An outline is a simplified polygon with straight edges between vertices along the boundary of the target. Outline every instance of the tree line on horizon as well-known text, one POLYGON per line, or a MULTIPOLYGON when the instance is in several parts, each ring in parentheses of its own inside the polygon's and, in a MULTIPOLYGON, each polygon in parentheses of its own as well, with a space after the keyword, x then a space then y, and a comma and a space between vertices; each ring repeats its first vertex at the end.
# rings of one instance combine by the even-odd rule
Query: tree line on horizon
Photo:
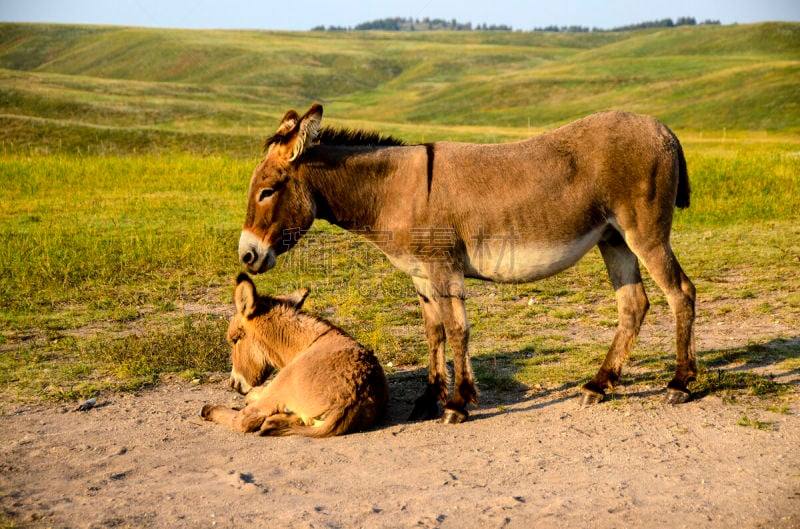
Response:
MULTIPOLYGON (((434 19, 426 18, 420 19, 400 17, 388 17, 358 24, 354 27, 328 26, 321 25, 314 27, 311 31, 324 31, 337 32, 378 30, 379 31, 440 31, 444 30, 455 31, 515 31, 512 27, 504 24, 498 25, 460 23, 456 19, 446 20, 438 18, 434 19)), ((537 27, 526 31, 575 33, 592 32, 614 32, 640 30, 656 28, 670 28, 683 26, 708 25, 721 25, 720 20, 705 20, 699 23, 694 17, 680 17, 675 20, 668 18, 615 27, 610 29, 574 25, 568 26, 561 26, 551 25, 543 27, 537 27)))

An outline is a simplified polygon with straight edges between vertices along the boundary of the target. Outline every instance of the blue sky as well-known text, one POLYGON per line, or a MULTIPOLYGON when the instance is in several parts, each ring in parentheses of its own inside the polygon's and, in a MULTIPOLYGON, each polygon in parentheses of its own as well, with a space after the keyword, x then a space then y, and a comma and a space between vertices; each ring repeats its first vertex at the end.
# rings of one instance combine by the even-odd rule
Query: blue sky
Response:
POLYGON ((13 21, 102 24, 159 27, 306 30, 318 25, 353 26, 361 22, 392 16, 453 19, 464 22, 511 25, 514 29, 529 29, 551 25, 576 25, 607 28, 650 20, 691 16, 699 20, 714 19, 726 24, 779 20, 786 21, 800 21, 800 0, 670 0, 666 1, 618 0, 552 0, 545 2, 518 0, 461 0, 454 2, 435 0, 382 0, 378 1, 334 0, 222 0, 0 0, 0 21, 13 21))

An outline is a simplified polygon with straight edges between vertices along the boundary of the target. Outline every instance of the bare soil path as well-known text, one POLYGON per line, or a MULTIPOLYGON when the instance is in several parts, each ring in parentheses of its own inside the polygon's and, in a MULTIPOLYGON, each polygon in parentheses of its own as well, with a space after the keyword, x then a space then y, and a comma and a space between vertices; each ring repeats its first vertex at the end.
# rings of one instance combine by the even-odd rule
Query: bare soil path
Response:
MULTIPOLYGON (((0 418, 0 505, 8 523, 28 527, 275 527, 288 528, 335 527, 547 528, 572 527, 618 528, 623 527, 800 528, 800 405, 794 391, 779 411, 770 411, 762 400, 742 397, 732 404, 713 394, 678 407, 665 406, 658 388, 627 387, 612 401, 587 409, 578 409, 574 389, 539 391, 526 396, 483 392, 483 403, 462 426, 404 422, 415 394, 422 388, 421 370, 391 376, 392 406, 389 422, 372 431, 325 440, 242 436, 198 419, 202 404, 241 402, 221 381, 198 385, 175 379, 143 392, 102 395, 95 409, 76 413, 71 406, 9 404, 0 418), (739 425, 745 415, 758 427, 739 425)), ((796 385, 797 373, 783 377, 796 385)))

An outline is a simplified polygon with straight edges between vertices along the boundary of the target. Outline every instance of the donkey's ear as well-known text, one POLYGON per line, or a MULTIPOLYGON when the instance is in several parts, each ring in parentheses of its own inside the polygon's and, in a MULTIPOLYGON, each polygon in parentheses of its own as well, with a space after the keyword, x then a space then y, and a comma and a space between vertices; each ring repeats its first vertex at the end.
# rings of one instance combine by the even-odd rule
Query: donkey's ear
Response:
POLYGON ((299 127, 288 159, 291 163, 298 158, 316 139, 320 130, 323 111, 323 107, 318 103, 314 103, 306 113, 300 118, 299 127))
POLYGON ((234 294, 234 302, 238 313, 245 317, 249 317, 255 312, 257 291, 255 285, 247 274, 242 273, 238 276, 234 294))
POLYGON ((293 110, 287 112, 275 133, 265 141, 264 146, 267 156, 288 163, 295 161, 315 140, 320 130, 323 109, 320 104, 314 103, 308 111, 301 117, 293 110))
POLYGON ((287 134, 293 130, 297 124, 300 119, 299 114, 295 110, 291 109, 286 113, 282 119, 280 124, 275 134, 275 136, 281 135, 282 136, 287 134))
POLYGON ((285 303, 286 303, 293 307, 297 310, 301 309, 305 300, 309 294, 310 290, 306 286, 293 292, 287 295, 281 296, 278 299, 285 303))
POLYGON ((274 134, 266 139, 264 143, 264 151, 268 156, 275 146, 281 146, 284 148, 280 151, 285 158, 287 152, 286 145, 292 141, 295 136, 295 130, 300 120, 299 114, 291 108, 284 116, 274 134))

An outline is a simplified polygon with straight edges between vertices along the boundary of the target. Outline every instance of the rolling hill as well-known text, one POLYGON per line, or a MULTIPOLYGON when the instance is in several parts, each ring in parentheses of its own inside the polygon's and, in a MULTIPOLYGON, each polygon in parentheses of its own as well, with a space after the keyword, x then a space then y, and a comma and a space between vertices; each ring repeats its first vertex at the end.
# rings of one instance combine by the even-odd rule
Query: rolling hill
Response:
POLYGON ((612 33, 428 32, 424 33, 203 31, 35 24, 0 24, 0 138, 7 149, 34 146, 55 149, 102 151, 185 150, 194 152, 223 151, 246 155, 257 152, 258 140, 271 130, 288 107, 303 109, 315 100, 325 104, 327 118, 341 125, 370 126, 414 140, 447 138, 477 141, 505 141, 558 125, 599 110, 617 108, 655 115, 675 129, 784 132, 800 133, 800 23, 767 23, 754 25, 706 26, 612 33))

